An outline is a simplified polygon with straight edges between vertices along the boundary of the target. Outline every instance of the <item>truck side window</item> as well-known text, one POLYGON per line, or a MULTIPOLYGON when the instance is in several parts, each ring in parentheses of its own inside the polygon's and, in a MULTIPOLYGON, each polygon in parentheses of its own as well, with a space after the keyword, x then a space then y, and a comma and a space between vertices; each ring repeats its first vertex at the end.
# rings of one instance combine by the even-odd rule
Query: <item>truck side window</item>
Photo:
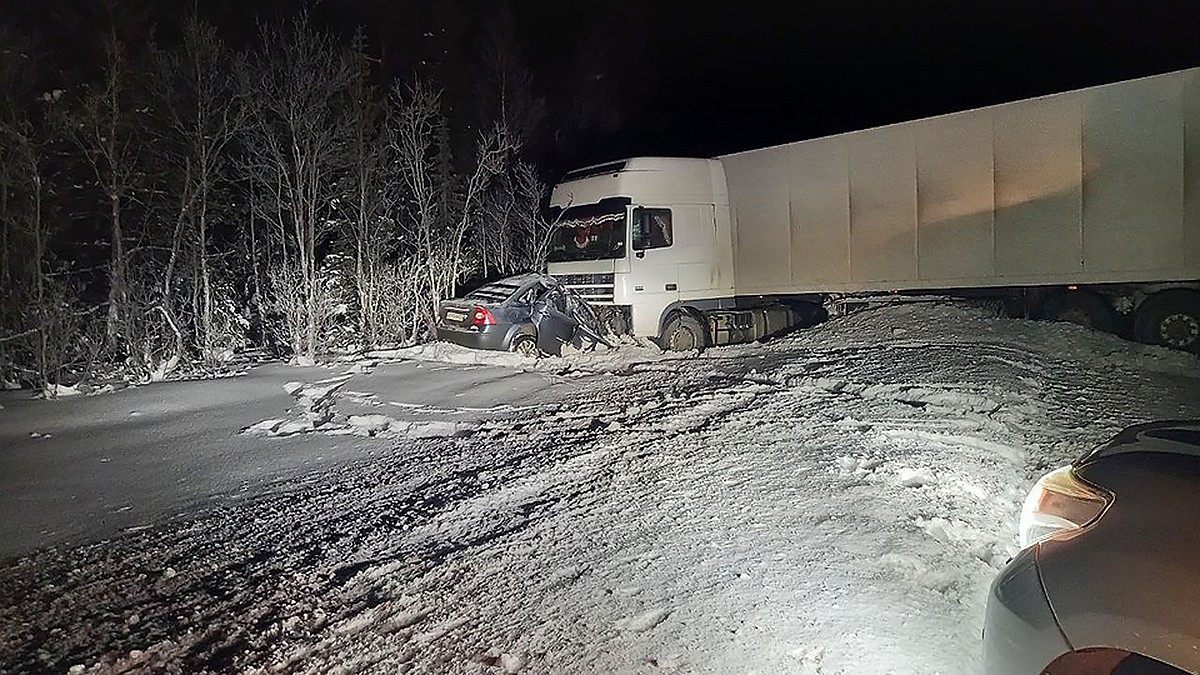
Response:
POLYGON ((634 210, 633 225, 633 250, 642 250, 671 247, 673 239, 671 210, 663 208, 638 208, 634 210))

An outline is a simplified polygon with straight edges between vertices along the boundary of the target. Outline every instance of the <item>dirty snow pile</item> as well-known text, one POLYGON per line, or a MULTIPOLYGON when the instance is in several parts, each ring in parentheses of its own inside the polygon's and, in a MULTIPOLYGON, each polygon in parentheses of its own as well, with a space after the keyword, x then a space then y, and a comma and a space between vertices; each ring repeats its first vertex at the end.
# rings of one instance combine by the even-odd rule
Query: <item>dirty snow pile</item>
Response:
MULTIPOLYGON (((414 434, 381 408, 390 395, 366 373, 344 387, 336 381, 299 383, 296 417, 265 422, 256 432, 282 452, 299 436, 367 434, 391 451, 279 485, 252 499, 207 507, 180 521, 95 545, 42 551, 0 566, 0 670, 96 672, 139 670, 198 672, 631 673, 970 674, 979 672, 979 638, 987 586, 1015 549, 1017 511, 1033 479, 1131 423, 1157 418, 1200 417, 1200 362, 1193 356, 1142 346, 1068 325, 1011 320, 953 303, 892 306, 849 316, 771 343, 710 351, 680 360, 633 348, 534 365, 477 357, 469 367, 535 369, 558 394, 480 415, 453 434, 414 434), (286 424, 308 425, 306 434, 273 438, 286 424)), ((427 361, 464 361, 457 351, 437 346, 421 352, 427 361)))

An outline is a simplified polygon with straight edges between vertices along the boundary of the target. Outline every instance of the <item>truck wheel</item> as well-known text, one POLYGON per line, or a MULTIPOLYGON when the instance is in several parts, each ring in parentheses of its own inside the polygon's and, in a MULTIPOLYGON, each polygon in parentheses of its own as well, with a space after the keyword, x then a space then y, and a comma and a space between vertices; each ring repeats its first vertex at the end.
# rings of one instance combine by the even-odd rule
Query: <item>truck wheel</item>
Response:
POLYGON ((528 358, 536 358, 541 356, 536 337, 528 334, 522 334, 515 337, 512 342, 511 351, 528 358))
POLYGON ((706 332, 701 323, 691 315, 679 314, 668 322, 660 339, 660 344, 662 348, 669 351, 682 352, 704 349, 707 345, 706 332))
POLYGON ((1112 310, 1107 302, 1098 295, 1084 291, 1067 291, 1048 296, 1041 304, 1037 313, 1038 318, 1054 321, 1065 321, 1106 332, 1112 332, 1114 327, 1114 318, 1112 310))
POLYGON ((1200 352, 1200 293, 1180 289, 1160 292, 1146 299, 1136 310, 1134 322, 1134 337, 1140 341, 1185 350, 1200 352))

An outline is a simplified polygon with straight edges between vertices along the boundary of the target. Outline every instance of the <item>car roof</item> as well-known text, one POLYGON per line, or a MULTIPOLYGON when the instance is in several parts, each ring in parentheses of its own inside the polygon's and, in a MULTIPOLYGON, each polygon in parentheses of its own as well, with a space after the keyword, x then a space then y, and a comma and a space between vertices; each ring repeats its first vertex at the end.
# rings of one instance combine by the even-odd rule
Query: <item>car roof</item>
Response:
POLYGON ((1200 458, 1200 420, 1182 420, 1180 421, 1159 421, 1129 427, 1118 434, 1109 442, 1091 451, 1077 462, 1078 467, 1106 457, 1138 453, 1162 453, 1188 456, 1200 458))

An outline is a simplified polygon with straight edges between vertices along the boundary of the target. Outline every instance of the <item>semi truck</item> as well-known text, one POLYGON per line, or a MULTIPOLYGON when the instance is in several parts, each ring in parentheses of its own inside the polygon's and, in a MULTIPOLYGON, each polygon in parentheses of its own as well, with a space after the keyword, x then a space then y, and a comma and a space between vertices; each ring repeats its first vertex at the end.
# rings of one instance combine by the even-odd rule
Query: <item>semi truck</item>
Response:
POLYGON ((1180 349, 1200 351, 1200 68, 1186 70, 712 158, 635 157, 570 171, 552 191, 549 273, 599 308, 611 330, 655 339, 664 349, 686 350, 759 339, 811 319, 820 309, 882 294, 926 294, 998 298, 1016 315, 1075 322, 1180 349))

